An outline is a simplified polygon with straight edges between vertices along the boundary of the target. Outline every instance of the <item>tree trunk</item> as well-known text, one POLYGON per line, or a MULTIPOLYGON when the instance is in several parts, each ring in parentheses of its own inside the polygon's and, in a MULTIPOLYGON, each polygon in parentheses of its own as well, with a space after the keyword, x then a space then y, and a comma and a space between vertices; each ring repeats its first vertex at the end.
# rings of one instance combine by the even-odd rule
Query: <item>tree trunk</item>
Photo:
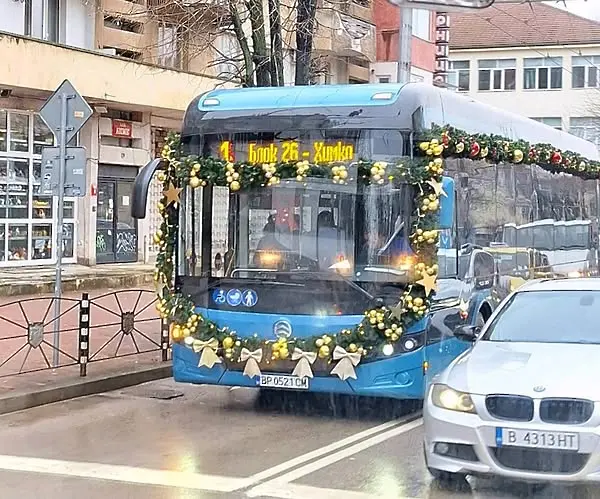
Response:
POLYGON ((270 66, 271 82, 272 86, 284 86, 283 61, 283 52, 281 26, 280 0, 269 0, 268 2, 270 27, 271 47, 271 62, 270 66))
POLYGON ((261 0, 247 0, 246 4, 248 8, 252 30, 253 52, 253 59, 256 75, 256 82, 258 87, 266 87, 271 86, 270 69, 270 59, 268 54, 266 37, 265 22, 263 11, 263 5, 261 0))
POLYGON ((296 58, 295 85, 308 85, 310 82, 310 75, 316 12, 317 0, 298 0, 296 30, 296 58))
POLYGON ((243 86, 250 87, 255 86, 254 79, 254 68, 252 55, 243 31, 242 21, 240 17, 239 12, 235 3, 237 0, 229 0, 229 11, 231 16, 234 32, 241 49, 244 61, 244 69, 245 75, 243 79, 243 86))

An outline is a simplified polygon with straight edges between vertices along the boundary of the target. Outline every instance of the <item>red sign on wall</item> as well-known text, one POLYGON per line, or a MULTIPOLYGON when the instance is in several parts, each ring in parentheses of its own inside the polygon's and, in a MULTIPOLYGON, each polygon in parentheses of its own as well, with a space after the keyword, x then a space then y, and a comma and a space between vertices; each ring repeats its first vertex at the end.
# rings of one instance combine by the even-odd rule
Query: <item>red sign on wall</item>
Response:
POLYGON ((132 123, 127 121, 112 119, 112 136, 120 138, 132 138, 132 123))

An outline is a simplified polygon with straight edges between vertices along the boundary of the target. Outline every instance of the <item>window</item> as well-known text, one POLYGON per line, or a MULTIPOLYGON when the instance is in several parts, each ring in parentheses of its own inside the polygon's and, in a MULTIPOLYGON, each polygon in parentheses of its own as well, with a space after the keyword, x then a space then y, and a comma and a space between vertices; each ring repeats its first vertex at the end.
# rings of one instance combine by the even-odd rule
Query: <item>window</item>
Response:
POLYGON ((496 60, 492 59, 478 60, 479 72, 479 90, 515 90, 516 76, 516 59, 502 59, 496 60))
POLYGON ((569 133, 594 143, 600 148, 600 118, 594 117, 579 117, 570 119, 569 133))
POLYGON ((158 28, 158 64, 166 67, 179 68, 180 64, 178 41, 178 30, 176 26, 162 23, 158 28))
POLYGON ((557 129, 562 131, 562 119, 559 117, 534 117, 530 119, 532 119, 539 122, 557 129))
POLYGON ((382 77, 378 77, 378 82, 381 83, 390 83, 390 77, 388 76, 380 76, 382 77))
POLYGON ((470 91, 470 61, 450 61, 450 70, 448 76, 448 87, 461 91, 470 91))
POLYGON ((430 11, 422 9, 412 9, 412 34, 415 36, 424 40, 430 41, 431 34, 431 30, 430 11))
POLYGON ((544 58, 524 58, 524 89, 562 89, 562 57, 546 57, 544 58))
MULTIPOLYGON (((7 263, 18 264, 34 260, 38 263, 51 263, 55 257, 55 251, 57 227, 56 218, 57 210, 55 199, 40 192, 42 173, 41 153, 44 147, 54 145, 54 136, 38 114, 19 111, 11 111, 0 109, 0 266, 7 263)), ((75 201, 72 197, 65 199, 63 232, 66 236, 64 249, 66 258, 74 258, 75 224, 75 201)))
POLYGON ((572 57, 572 88, 595 88, 600 87, 600 55, 595 56, 578 56, 572 57))

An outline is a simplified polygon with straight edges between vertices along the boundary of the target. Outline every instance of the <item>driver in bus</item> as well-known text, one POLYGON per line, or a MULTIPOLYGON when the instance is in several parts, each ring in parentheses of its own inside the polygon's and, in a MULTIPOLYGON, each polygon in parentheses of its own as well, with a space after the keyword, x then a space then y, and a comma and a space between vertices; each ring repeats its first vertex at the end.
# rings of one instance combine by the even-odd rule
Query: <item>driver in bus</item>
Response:
POLYGON ((263 229, 263 236, 259 241, 254 256, 253 261, 254 265, 260 268, 265 267, 269 268, 276 264, 280 263, 282 259, 282 253, 288 250, 284 245, 280 243, 275 234, 276 230, 275 221, 273 215, 270 215, 263 229))

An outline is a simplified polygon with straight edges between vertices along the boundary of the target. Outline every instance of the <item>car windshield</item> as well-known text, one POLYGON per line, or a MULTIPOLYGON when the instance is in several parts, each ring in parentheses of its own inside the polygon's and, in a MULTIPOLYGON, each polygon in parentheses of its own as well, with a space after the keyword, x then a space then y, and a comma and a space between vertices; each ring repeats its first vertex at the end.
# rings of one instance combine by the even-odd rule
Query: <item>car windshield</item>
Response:
POLYGON ((509 303, 505 305, 482 337, 483 341, 510 342, 565 343, 589 343, 600 344, 600 332, 598 328, 600 321, 600 291, 526 291, 515 294, 509 303))

